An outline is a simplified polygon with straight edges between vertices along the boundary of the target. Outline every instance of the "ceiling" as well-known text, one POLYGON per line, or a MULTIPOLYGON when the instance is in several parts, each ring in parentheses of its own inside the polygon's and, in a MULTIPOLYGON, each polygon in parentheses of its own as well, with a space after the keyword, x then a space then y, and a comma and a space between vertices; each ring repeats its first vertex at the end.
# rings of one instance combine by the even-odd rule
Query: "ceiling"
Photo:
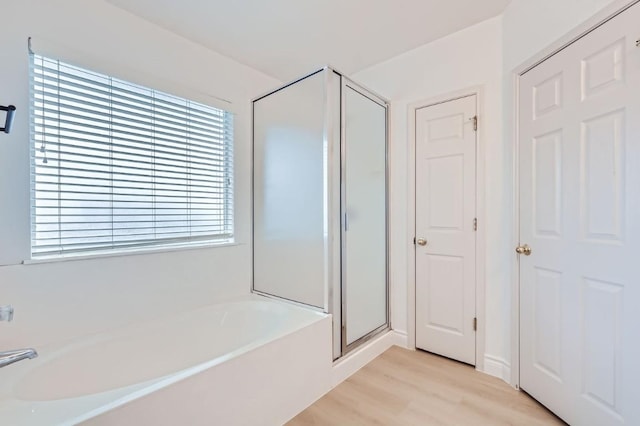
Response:
POLYGON ((111 3, 158 25, 283 81, 287 81, 327 64, 347 74, 351 74, 501 13, 511 0, 196 0, 106 0, 111 3))

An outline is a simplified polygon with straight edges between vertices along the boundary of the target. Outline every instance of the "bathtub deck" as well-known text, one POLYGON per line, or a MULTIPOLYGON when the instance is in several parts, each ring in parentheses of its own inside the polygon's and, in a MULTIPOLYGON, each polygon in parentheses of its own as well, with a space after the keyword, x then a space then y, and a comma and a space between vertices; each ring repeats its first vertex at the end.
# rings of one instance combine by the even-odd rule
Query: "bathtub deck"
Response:
POLYGON ((463 424, 494 425, 523 424, 530 425, 563 425, 564 423, 526 394, 516 391, 500 380, 475 371, 472 367, 431 354, 393 347, 377 358, 289 422, 289 426, 314 425, 441 425, 463 424))

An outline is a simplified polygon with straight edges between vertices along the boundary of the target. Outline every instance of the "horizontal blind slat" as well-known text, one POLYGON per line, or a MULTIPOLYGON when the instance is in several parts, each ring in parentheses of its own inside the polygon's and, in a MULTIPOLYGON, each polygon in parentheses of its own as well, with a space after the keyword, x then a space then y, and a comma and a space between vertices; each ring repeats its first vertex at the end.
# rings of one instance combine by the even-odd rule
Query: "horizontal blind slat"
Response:
MULTIPOLYGON (((138 167, 121 166, 120 164, 131 162, 140 165, 149 165, 171 167, 178 167, 182 168, 187 167, 192 170, 196 170, 202 172, 213 172, 227 170, 231 168, 225 163, 229 162, 223 157, 210 158, 208 162, 204 161, 196 161, 189 157, 182 159, 172 159, 162 156, 153 157, 152 154, 147 155, 122 153, 117 158, 113 155, 109 155, 109 151, 105 150, 100 151, 100 155, 84 155, 79 152, 70 152, 58 149, 53 149, 49 148, 47 151, 49 160, 61 163, 82 164, 100 166, 107 166, 112 161, 118 162, 113 167, 125 167, 128 169, 135 169, 148 171, 148 168, 138 167), (78 157, 82 158, 86 160, 73 160, 78 157), (156 158, 164 161, 152 161, 156 158), (85 161, 89 159, 96 161, 85 161)), ((43 167, 59 167, 57 166, 49 166, 43 165, 43 167)))
MULTIPOLYGON (((142 155, 147 155, 149 151, 162 154, 171 155, 169 154, 177 155, 176 148, 156 144, 152 147, 146 148, 138 144, 150 144, 150 141, 134 141, 130 139, 124 139, 112 136, 110 137, 110 141, 102 141, 98 140, 66 135, 62 139, 71 143, 50 140, 60 138, 55 134, 46 134, 36 131, 34 133, 36 137, 41 139, 50 138, 45 142, 50 146, 55 146, 65 148, 71 148, 96 151, 97 152, 109 152, 113 149, 122 150, 123 153, 128 154, 132 151, 138 152, 142 155), (129 142, 127 143, 114 143, 113 141, 129 142), (82 147, 78 147, 78 143, 83 143, 82 147)), ((222 158, 227 154, 224 148, 219 148, 213 147, 207 150, 190 149, 192 159, 211 159, 211 157, 222 158), (194 153, 202 154, 196 156, 194 153)), ((85 136, 108 138, 105 136, 91 135, 84 133, 85 136)), ((82 135, 84 132, 75 131, 74 134, 82 135)), ((161 156, 158 158, 171 158, 161 156)))
POLYGON ((217 134, 209 140, 200 135, 202 137, 197 137, 198 133, 195 132, 173 133, 158 130, 159 126, 144 128, 131 121, 125 121, 115 122, 103 119, 96 119, 88 120, 84 117, 71 113, 60 114, 58 118, 58 110, 53 108, 45 108, 34 111, 34 117, 43 123, 35 123, 47 128, 59 135, 64 131, 73 132, 83 129, 89 129, 94 130, 93 134, 105 137, 113 133, 129 136, 135 138, 158 140, 169 143, 184 143, 186 139, 204 144, 219 143, 225 138, 225 134, 217 134), (100 130, 104 133, 95 133, 100 130), (55 123, 63 124, 57 126, 55 123))
MULTIPOLYGON (((122 93, 119 97, 123 98, 132 103, 140 102, 146 105, 151 105, 158 104, 163 106, 163 110, 167 110, 179 113, 184 106, 184 99, 183 99, 148 89, 149 95, 119 87, 114 87, 113 83, 141 89, 141 87, 112 78, 105 77, 107 82, 101 83, 97 80, 79 76, 60 70, 49 67, 38 67, 36 63, 34 70, 34 76, 36 81, 53 81, 57 86, 61 82, 74 82, 78 83, 82 82, 87 83, 86 90, 94 95, 104 94, 108 96, 113 94, 113 92, 122 93), (175 99, 171 102, 169 99, 175 99)), ((225 111, 192 102, 195 116, 201 118, 206 122, 223 116, 230 113, 225 111), (215 113, 207 112, 209 111, 215 111, 215 113)))
POLYGON ((68 117, 76 119, 80 122, 86 120, 105 124, 105 120, 98 118, 106 113, 117 124, 123 125, 127 123, 129 127, 137 128, 150 126, 149 120, 153 120, 152 125, 156 132, 171 135, 182 132, 186 132, 206 138, 214 135, 220 137, 231 131, 222 123, 210 123, 207 128, 205 125, 198 126, 196 121, 192 119, 188 110, 185 111, 184 117, 161 117, 153 110, 146 114, 139 113, 115 107, 119 103, 110 98, 108 105, 90 104, 83 102, 84 107, 62 103, 69 102, 81 103, 82 99, 77 99, 66 96, 64 92, 57 93, 56 95, 35 91, 40 97, 36 98, 37 103, 43 103, 39 106, 43 112, 58 112, 57 108, 68 117), (57 109, 53 110, 43 106, 47 104, 47 96, 54 97, 57 109), (87 108, 93 105, 95 109, 87 108), (183 125, 187 122, 188 126, 183 125))

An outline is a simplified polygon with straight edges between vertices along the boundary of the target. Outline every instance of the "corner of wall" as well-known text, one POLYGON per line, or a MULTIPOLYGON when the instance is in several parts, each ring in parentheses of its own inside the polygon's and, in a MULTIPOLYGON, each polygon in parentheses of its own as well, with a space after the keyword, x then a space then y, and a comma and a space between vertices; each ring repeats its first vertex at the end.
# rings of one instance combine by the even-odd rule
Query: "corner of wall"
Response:
POLYGON ((511 368, 510 363, 503 358, 496 356, 485 354, 484 359, 484 373, 501 379, 507 383, 511 385, 511 368))

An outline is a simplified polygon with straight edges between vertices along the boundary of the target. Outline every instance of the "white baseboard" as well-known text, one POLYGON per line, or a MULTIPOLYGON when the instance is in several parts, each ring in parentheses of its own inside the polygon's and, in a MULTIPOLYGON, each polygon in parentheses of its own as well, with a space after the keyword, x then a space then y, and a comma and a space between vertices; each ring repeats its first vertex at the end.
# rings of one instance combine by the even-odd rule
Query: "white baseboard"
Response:
POLYGON ((407 337, 406 333, 398 332, 392 330, 376 338, 349 354, 344 358, 339 360, 334 363, 332 371, 332 387, 336 386, 356 372, 392 346, 396 346, 407 347, 407 337))
POLYGON ((503 358, 491 355, 485 354, 484 361, 484 373, 492 376, 497 377, 510 384, 511 380, 511 371, 510 364, 503 358))
POLYGON ((406 331, 394 330, 393 329, 393 333, 394 345, 397 346, 404 348, 408 348, 408 336, 406 331))

